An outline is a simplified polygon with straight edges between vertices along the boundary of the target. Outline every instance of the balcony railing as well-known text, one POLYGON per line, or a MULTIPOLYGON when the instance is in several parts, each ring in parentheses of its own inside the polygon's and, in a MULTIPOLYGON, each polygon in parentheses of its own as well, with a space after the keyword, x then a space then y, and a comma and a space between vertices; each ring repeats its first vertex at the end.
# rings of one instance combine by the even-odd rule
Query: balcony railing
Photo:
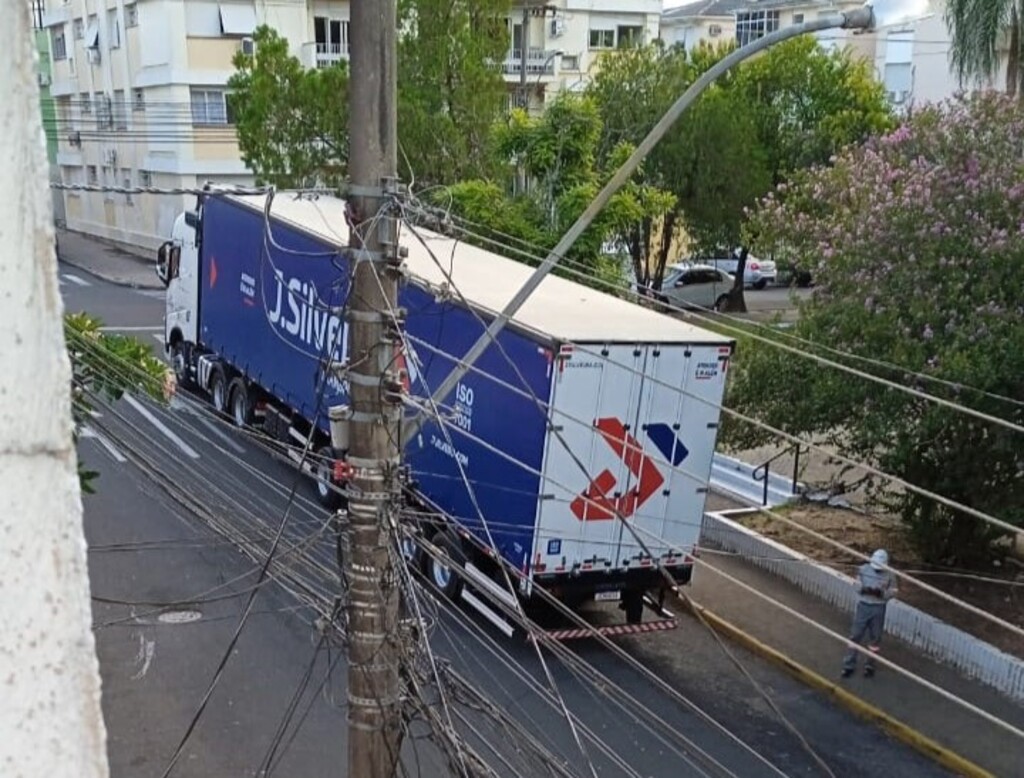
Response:
POLYGON ((306 67, 325 68, 349 59, 349 47, 347 43, 330 43, 310 42, 303 45, 303 60, 306 67))
MULTIPOLYGON (((527 51, 525 62, 526 74, 534 76, 555 75, 555 65, 558 54, 554 51, 530 47, 527 51)), ((521 49, 511 49, 502 64, 503 73, 507 75, 521 75, 524 64, 521 49)))

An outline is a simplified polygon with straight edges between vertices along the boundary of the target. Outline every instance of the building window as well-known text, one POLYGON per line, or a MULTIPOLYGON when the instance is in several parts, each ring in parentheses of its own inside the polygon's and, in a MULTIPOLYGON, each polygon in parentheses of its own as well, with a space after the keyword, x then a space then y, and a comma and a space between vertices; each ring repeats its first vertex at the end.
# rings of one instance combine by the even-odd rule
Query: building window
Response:
POLYGON ((151 171, 145 170, 138 170, 139 178, 139 183, 140 187, 152 187, 152 175, 151 171))
POLYGON ((804 13, 795 13, 793 16, 793 24, 802 24, 804 21, 804 13))
POLYGON ((589 49, 611 49, 615 47, 615 30, 608 29, 608 30, 601 29, 599 30, 591 29, 589 32, 589 49))
POLYGON ((617 38, 616 42, 617 48, 628 48, 639 47, 643 45, 643 26, 618 26, 616 33, 617 38))
POLYGON ((232 122, 229 116, 227 94, 224 89, 195 88, 191 89, 191 108, 193 124, 198 125, 224 125, 232 122))
POLYGON ((127 105, 124 90, 115 90, 113 100, 113 119, 114 129, 123 131, 128 129, 127 105))
POLYGON ((112 9, 108 11, 107 27, 109 38, 109 48, 114 49, 119 48, 121 44, 121 37, 120 20, 117 15, 117 9, 112 9))
POLYGON ((129 28, 138 26, 138 11, 137 4, 125 4, 125 26, 129 28))
POLYGON ((51 30, 51 42, 52 60, 58 61, 67 59, 67 54, 65 26, 61 25, 60 27, 51 30))
POLYGON ((96 165, 88 165, 86 169, 87 173, 87 178, 86 182, 88 185, 95 186, 98 184, 98 173, 96 165))
MULTIPOLYGON (((121 185, 127 189, 132 187, 132 180, 131 169, 127 168, 123 168, 121 171, 121 185)), ((125 201, 126 205, 133 205, 133 196, 129 193, 125 193, 125 201)))
POLYGON ((92 109, 90 93, 81 93, 80 98, 80 109, 82 114, 90 114, 92 109))
POLYGON ((314 17, 314 29, 317 54, 338 58, 347 57, 349 52, 349 22, 345 20, 332 19, 325 17, 314 17))
POLYGON ((145 112, 145 94, 143 89, 135 89, 133 92, 132 105, 133 111, 140 112, 145 112))
POLYGON ((561 60, 561 69, 569 71, 579 71, 579 55, 564 55, 561 60))
POLYGON ((84 19, 78 18, 73 21, 73 37, 77 40, 81 40, 84 36, 84 19))
POLYGON ((779 29, 779 10, 761 10, 753 11, 736 12, 736 39, 739 46, 743 46, 761 38, 770 33, 779 29))

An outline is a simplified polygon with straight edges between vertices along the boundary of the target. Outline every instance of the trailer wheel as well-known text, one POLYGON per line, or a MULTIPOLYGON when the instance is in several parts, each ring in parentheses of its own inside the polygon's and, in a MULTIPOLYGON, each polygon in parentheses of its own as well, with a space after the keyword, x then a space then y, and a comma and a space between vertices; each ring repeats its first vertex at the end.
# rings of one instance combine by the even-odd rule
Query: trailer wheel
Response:
POLYGON ((455 570, 456 560, 462 557, 462 553, 454 548, 451 540, 442 533, 437 533, 431 541, 437 550, 424 550, 423 554, 424 566, 424 572, 429 583, 435 590, 451 600, 457 600, 462 588, 462 579, 455 570))
POLYGON ((244 382, 241 378, 236 378, 231 383, 229 387, 230 406, 232 419, 237 427, 244 427, 250 425, 253 419, 253 405, 244 382))
POLYGON ((622 607, 625 612, 627 624, 639 624, 642 620, 644 604, 644 591, 639 589, 631 589, 623 592, 622 599, 622 607))
POLYGON ((214 369, 210 377, 209 384, 209 390, 212 404, 216 412, 221 413, 227 413, 227 400, 228 396, 226 379, 223 373, 220 369, 214 369))
POLYGON ((333 478, 334 461, 336 457, 334 450, 328 446, 324 446, 317 451, 317 461, 314 470, 316 482, 318 500, 323 507, 330 511, 336 511, 342 505, 342 496, 337 490, 338 485, 333 478))

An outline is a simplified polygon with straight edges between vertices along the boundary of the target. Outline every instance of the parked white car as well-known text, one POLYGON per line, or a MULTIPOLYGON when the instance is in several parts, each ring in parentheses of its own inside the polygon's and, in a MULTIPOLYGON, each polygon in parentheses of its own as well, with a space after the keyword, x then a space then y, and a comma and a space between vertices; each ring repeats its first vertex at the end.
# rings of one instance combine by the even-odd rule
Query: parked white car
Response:
MULTIPOLYGON (((744 271, 744 285, 758 289, 763 289, 769 284, 774 284, 777 279, 777 270, 775 261, 760 259, 748 253, 744 271)), ((738 267, 739 255, 739 249, 716 252, 714 256, 696 255, 690 258, 689 262, 694 264, 698 263, 712 266, 735 276, 738 267)))
POLYGON ((707 310, 720 310, 734 283, 734 277, 726 272, 709 265, 701 264, 679 263, 668 268, 660 291, 655 291, 650 294, 656 300, 677 308, 693 308, 707 310))

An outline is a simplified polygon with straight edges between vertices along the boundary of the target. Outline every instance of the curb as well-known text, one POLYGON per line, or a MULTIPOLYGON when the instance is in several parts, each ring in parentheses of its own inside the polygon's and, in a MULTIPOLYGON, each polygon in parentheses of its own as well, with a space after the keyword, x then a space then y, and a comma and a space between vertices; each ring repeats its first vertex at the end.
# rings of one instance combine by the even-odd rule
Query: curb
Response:
POLYGON ((959 775, 975 778, 996 778, 993 774, 940 744, 859 697, 759 640, 730 622, 708 610, 696 602, 690 601, 683 606, 696 611, 712 628, 750 651, 779 666, 798 680, 826 694, 858 716, 879 726, 890 735, 959 775))
POLYGON ((111 275, 96 269, 90 266, 86 263, 58 252, 57 257, 58 261, 78 269, 104 281, 111 284, 126 288, 157 291, 163 288, 161 285, 154 283, 152 284, 140 283, 128 280, 122 277, 111 275))

